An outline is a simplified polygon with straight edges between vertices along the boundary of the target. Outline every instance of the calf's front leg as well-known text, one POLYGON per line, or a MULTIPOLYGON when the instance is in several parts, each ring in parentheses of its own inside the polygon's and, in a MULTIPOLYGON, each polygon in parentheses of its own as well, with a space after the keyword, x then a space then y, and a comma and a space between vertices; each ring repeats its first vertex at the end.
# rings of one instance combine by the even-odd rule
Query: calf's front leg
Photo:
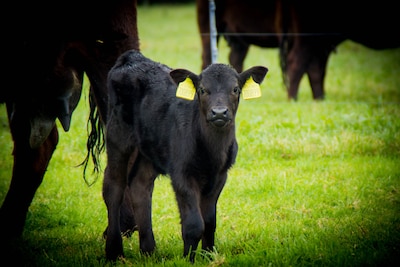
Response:
POLYGON ((184 244, 184 251, 183 256, 185 257, 189 255, 190 262, 194 262, 195 256, 195 252, 197 248, 204 231, 204 223, 203 219, 201 215, 200 206, 200 189, 197 184, 194 180, 188 181, 183 185, 178 184, 174 182, 175 178, 172 178, 173 184, 180 213, 181 223, 182 236, 184 244))
POLYGON ((206 194, 201 196, 201 207, 202 217, 204 221, 205 229, 202 238, 202 250, 212 251, 215 241, 216 220, 217 206, 217 202, 220 194, 225 184, 227 178, 227 174, 225 171, 216 181, 215 187, 211 191, 206 194))

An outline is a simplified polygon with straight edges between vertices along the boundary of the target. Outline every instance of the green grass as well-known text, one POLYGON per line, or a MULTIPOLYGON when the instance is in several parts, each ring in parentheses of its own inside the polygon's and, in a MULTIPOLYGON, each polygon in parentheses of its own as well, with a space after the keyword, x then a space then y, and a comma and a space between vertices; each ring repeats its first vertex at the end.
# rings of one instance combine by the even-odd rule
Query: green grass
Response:
MULTIPOLYGON (((330 58, 325 82, 327 98, 324 102, 314 102, 311 98, 311 91, 306 77, 302 80, 298 102, 288 102, 282 82, 277 50, 252 47, 245 62, 245 69, 254 65, 266 65, 270 70, 262 87, 263 96, 258 99, 241 101, 237 119, 238 157, 218 203, 216 249, 206 257, 197 256, 195 266, 389 266, 399 262, 400 238, 400 49, 375 51, 348 41, 341 44, 330 58)), ((42 184, 36 194, 29 211, 23 238, 15 244, 20 255, 9 260, 17 264, 29 266, 109 266, 105 259, 103 233, 107 224, 105 207, 101 194, 102 177, 89 188, 82 179, 82 167, 75 167, 85 158, 86 124, 88 113, 88 102, 86 92, 73 116, 71 131, 67 133, 60 131, 60 141, 42 184)), ((139 8, 139 32, 142 51, 148 57, 171 66, 200 71, 200 40, 196 23, 195 6, 190 4, 173 6, 144 6, 139 8)), ((117 262, 116 266, 188 266, 188 262, 181 257, 183 246, 180 234, 179 215, 168 177, 160 177, 156 182, 153 200, 153 221, 157 250, 150 258, 139 253, 137 232, 129 239, 124 239, 125 259, 117 262)), ((8 128, 4 106, 0 106, 0 204, 3 200, 9 185, 12 167, 12 143, 8 128)), ((226 64, 228 51, 226 43, 221 41, 218 61, 226 64)), ((103 154, 103 169, 106 160, 103 154)))

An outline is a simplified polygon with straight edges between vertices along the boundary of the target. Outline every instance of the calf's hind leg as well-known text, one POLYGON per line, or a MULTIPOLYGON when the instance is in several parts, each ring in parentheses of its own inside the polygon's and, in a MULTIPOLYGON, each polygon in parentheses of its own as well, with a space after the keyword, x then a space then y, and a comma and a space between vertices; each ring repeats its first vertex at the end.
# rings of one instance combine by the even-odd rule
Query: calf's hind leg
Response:
MULTIPOLYGON (((127 186, 125 190, 124 197, 123 201, 120 208, 120 226, 121 234, 126 237, 131 237, 132 233, 137 230, 137 226, 135 220, 134 215, 131 198, 130 197, 129 187, 127 186)), ((103 238, 106 239, 107 235, 108 228, 107 226, 103 233, 103 238)))
POLYGON ((124 256, 123 252, 122 239, 120 225, 120 212, 125 190, 127 185, 127 170, 129 155, 122 153, 118 147, 113 146, 111 140, 107 145, 108 163, 105 172, 103 184, 103 196, 108 212, 108 223, 106 237, 106 257, 110 260, 115 260, 120 256, 124 256))
POLYGON ((154 251, 156 245, 152 228, 152 196, 154 185, 154 181, 158 174, 155 170, 151 162, 139 155, 135 163, 129 176, 130 180, 129 189, 130 187, 130 196, 134 212, 134 216, 138 227, 140 248, 141 252, 148 254, 154 251))

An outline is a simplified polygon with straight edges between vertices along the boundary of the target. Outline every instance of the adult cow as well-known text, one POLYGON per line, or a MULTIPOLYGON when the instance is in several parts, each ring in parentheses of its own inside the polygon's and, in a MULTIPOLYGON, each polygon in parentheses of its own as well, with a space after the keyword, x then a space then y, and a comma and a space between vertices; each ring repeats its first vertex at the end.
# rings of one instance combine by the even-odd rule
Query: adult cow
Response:
MULTIPOLYGON (((218 36, 224 36, 230 47, 229 61, 239 72, 243 67, 243 63, 250 45, 256 45, 262 47, 279 47, 281 67, 289 99, 297 99, 299 84, 304 74, 308 75, 314 99, 323 99, 325 95, 324 88, 324 82, 329 56, 336 46, 345 40, 349 39, 374 49, 394 48, 400 46, 400 39, 399 32, 396 27, 399 23, 396 6, 391 2, 379 3, 369 2, 360 4, 342 0, 336 1, 331 5, 326 2, 320 1, 273 0, 259 1, 217 0, 215 13, 218 36)), ((201 36, 203 68, 211 63, 210 48, 208 0, 197 0, 197 11, 198 25, 201 36)))
POLYGON ((276 0, 280 2, 278 11, 281 17, 282 33, 280 48, 281 66, 283 73, 287 77, 288 97, 292 99, 297 99, 299 84, 303 75, 307 72, 312 89, 314 99, 325 99, 324 81, 328 60, 331 53, 339 44, 346 40, 351 40, 372 49, 388 49, 400 47, 400 32, 398 28, 400 21, 398 14, 397 7, 394 2, 386 1, 377 3, 369 2, 360 3, 342 0, 336 1, 332 6, 323 1, 276 0))
POLYGON ((154 180, 160 174, 170 175, 180 214, 184 253, 193 262, 198 243, 202 239, 202 249, 212 250, 214 243, 217 201, 226 181, 228 170, 235 162, 238 146, 235 135, 235 118, 239 103, 240 95, 257 96, 245 90, 257 91, 267 72, 267 67, 257 66, 238 74, 232 67, 222 64, 212 64, 199 75, 183 69, 173 69, 144 57, 140 52, 132 50, 123 54, 109 74, 110 103, 106 134, 108 164, 105 171, 103 194, 108 212, 108 227, 106 235, 106 255, 111 261, 123 255, 123 249, 119 218, 120 209, 125 194, 129 194, 138 228, 141 252, 151 253, 155 248, 151 211, 154 180))
MULTIPOLYGON (((58 131, 55 122, 57 118, 65 131, 69 131, 71 117, 80 97, 85 72, 90 80, 90 95, 93 102, 92 108, 97 107, 100 118, 104 123, 107 119, 107 105, 108 99, 106 82, 108 72, 114 64, 118 56, 129 49, 139 49, 139 44, 137 28, 136 0, 95 1, 94 0, 45 1, 17 1, 10 3, 6 9, 10 19, 15 20, 9 22, 3 36, 5 47, 3 51, 8 55, 3 59, 2 88, 0 92, 0 102, 6 104, 10 129, 14 144, 13 154, 14 160, 11 184, 0 210, 0 233, 2 245, 9 240, 22 234, 28 209, 38 188, 42 182, 46 169, 58 142, 58 131)), ((92 109, 92 119, 95 113, 92 109)), ((89 146, 94 144, 89 142, 89 146)))

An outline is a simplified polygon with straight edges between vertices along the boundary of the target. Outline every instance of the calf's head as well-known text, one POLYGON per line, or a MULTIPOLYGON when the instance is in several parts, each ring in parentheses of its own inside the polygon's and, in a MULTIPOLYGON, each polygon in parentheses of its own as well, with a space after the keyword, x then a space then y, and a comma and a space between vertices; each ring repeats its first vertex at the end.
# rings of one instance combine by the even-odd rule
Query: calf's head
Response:
POLYGON ((261 96, 259 85, 263 80, 268 71, 267 67, 259 66, 253 67, 239 74, 235 69, 228 65, 222 64, 212 64, 204 70, 201 74, 197 75, 188 70, 182 69, 171 70, 170 75, 174 81, 178 85, 177 92, 177 96, 189 100, 193 100, 196 94, 199 102, 201 115, 210 126, 220 129, 233 125, 241 93, 245 98, 252 98, 261 96))

